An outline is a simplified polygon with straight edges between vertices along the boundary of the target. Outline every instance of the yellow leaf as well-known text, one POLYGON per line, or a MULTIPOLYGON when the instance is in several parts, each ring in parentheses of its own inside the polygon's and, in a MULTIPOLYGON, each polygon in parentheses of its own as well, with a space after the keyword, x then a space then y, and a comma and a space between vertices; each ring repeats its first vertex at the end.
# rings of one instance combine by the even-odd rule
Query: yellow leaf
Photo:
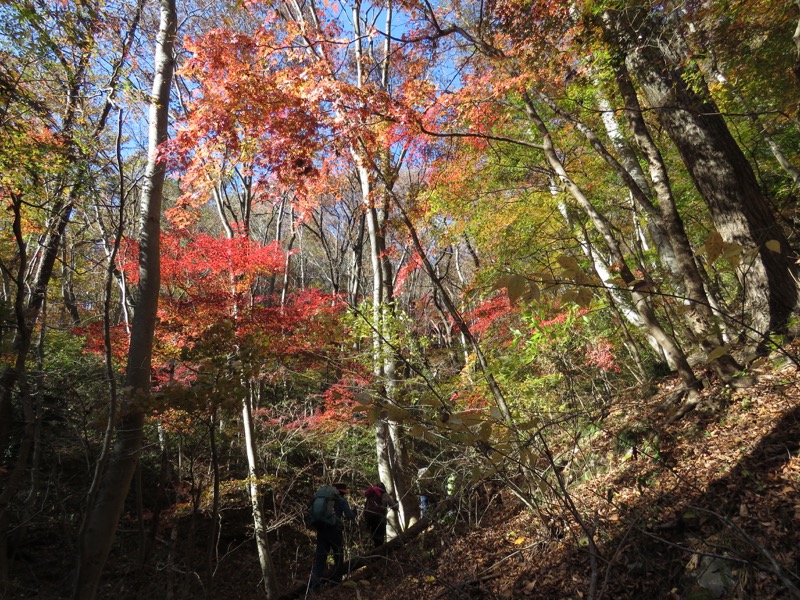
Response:
POLYGON ((492 287, 493 290, 498 290, 502 288, 507 288, 510 280, 512 276, 510 275, 504 275, 499 277, 492 287))
POLYGON ((770 240, 765 243, 766 248, 776 253, 781 253, 781 245, 779 241, 777 240, 770 240))
POLYGON ((354 395, 355 401, 361 404, 368 404, 372 402, 372 397, 369 393, 363 392, 359 392, 354 395))
POLYGON ((709 234, 704 244, 705 253, 709 264, 713 264, 719 257, 722 253, 724 243, 720 235, 716 230, 712 230, 709 234))
POLYGON ((578 292, 575 290, 568 290, 562 295, 561 299, 563 303, 577 303, 578 297, 578 292))
POLYGON ((573 257, 566 255, 559 255, 556 260, 563 269, 567 270, 571 270, 578 271, 579 267, 577 261, 573 257))
POLYGON ((708 353, 707 358, 708 361, 712 361, 717 359, 728 354, 728 348, 725 346, 720 346, 708 353))
POLYGON ((509 300, 512 305, 516 303, 518 299, 526 293, 527 285, 527 279, 519 275, 513 275, 509 277, 507 289, 509 300))
POLYGON ((593 299, 593 295, 592 291, 588 288, 583 287, 579 289, 576 295, 576 303, 582 308, 587 308, 590 306, 593 299))
POLYGON ((728 244, 724 244, 723 255, 732 268, 737 268, 741 263, 744 258, 746 263, 748 262, 743 245, 736 243, 732 243, 728 244))
POLYGON ((526 539, 524 536, 519 536, 521 537, 518 537, 512 542, 516 545, 521 545, 525 543, 526 539))
POLYGON ((540 272, 533 275, 541 282, 544 283, 551 283, 556 282, 552 274, 548 272, 540 272))
POLYGON ((541 291, 539 287, 533 282, 528 282, 528 291, 523 295, 523 299, 527 301, 533 300, 534 301, 538 301, 541 295, 541 291))
POLYGON ((491 423, 485 421, 481 424, 478 435, 479 439, 487 443, 491 437, 492 433, 492 427, 491 423))
POLYGON ((580 268, 577 262, 573 257, 565 255, 560 255, 556 260, 562 268, 562 277, 569 279, 574 278, 580 272, 580 268))

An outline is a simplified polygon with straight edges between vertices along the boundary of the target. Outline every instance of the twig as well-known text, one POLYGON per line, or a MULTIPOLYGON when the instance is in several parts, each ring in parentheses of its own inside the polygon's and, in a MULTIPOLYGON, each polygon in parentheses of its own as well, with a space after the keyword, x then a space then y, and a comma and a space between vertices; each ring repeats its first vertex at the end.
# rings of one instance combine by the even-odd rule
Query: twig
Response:
POLYGON ((457 590, 476 585, 501 577, 503 573, 495 573, 477 577, 469 580, 463 581, 453 585, 449 585, 446 589, 440 591, 432 600, 437 600, 445 595, 449 591, 454 588, 457 590))
POLYGON ((789 577, 790 574, 797 580, 797 576, 792 573, 788 573, 774 558, 768 550, 761 544, 756 541, 731 520, 724 516, 709 510, 701 507, 690 506, 689 508, 715 516, 724 524, 732 529, 746 541, 750 546, 754 548, 768 561, 772 568, 770 571, 778 577, 795 598, 800 598, 800 589, 793 583, 789 577))

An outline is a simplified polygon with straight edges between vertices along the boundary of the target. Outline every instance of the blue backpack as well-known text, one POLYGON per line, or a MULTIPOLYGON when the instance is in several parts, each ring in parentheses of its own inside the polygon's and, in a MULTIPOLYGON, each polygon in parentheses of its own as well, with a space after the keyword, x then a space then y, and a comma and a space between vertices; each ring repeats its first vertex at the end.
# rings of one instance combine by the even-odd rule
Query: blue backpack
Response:
POLYGON ((335 506, 339 493, 337 489, 329 484, 318 489, 310 506, 308 522, 310 526, 329 525, 336 525, 338 520, 335 511, 335 506))

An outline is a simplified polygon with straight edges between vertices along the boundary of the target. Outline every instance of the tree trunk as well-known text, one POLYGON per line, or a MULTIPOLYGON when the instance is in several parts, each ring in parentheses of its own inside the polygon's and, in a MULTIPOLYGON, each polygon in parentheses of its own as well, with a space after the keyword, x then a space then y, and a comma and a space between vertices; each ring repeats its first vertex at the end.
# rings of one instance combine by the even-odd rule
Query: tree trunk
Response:
MULTIPOLYGON (((529 97, 524 95, 526 113, 541 135, 544 153, 549 165, 562 184, 586 213, 605 242, 611 257, 619 266, 622 279, 628 287, 634 282, 635 278, 627 265, 621 249, 605 217, 599 213, 579 187, 572 181, 558 156, 554 146, 548 129, 529 97)), ((642 320, 646 333, 651 336, 663 350, 669 361, 673 364, 686 387, 691 390, 697 389, 698 383, 683 351, 679 348, 676 342, 661 326, 645 295, 632 288, 631 293, 633 304, 642 320)))
POLYGON ((143 400, 150 392, 152 350, 160 284, 160 224, 165 166, 157 157, 158 145, 167 139, 169 99, 174 65, 173 50, 177 24, 175 0, 161 0, 159 33, 155 54, 155 75, 150 103, 148 160, 142 194, 139 270, 139 292, 132 327, 126 374, 126 395, 117 429, 117 435, 108 466, 101 477, 96 501, 89 507, 79 535, 79 554, 73 599, 88 600, 95 597, 102 571, 111 547, 135 469, 142 440, 144 419, 143 400))
MULTIPOLYGON (((624 63, 619 63, 615 69, 615 77, 625 105, 624 110, 634 136, 647 161, 651 179, 666 230, 682 277, 688 305, 683 317, 698 344, 707 354, 724 344, 719 328, 715 326, 715 317, 700 274, 691 245, 673 195, 667 170, 660 151, 651 136, 642 115, 642 109, 624 63)), ((712 366, 723 379, 728 379, 740 370, 740 366, 727 354, 712 361, 712 366)))
POLYGON ((358 228, 355 241, 352 246, 352 252, 351 265, 347 289, 349 302, 351 306, 357 306, 359 302, 362 271, 363 248, 364 240, 366 215, 363 212, 358 218, 358 228))
POLYGON ((219 518, 220 512, 220 478, 219 459, 216 441, 217 413, 217 407, 212 407, 210 412, 208 426, 212 478, 212 488, 211 529, 207 545, 206 561, 207 579, 206 587, 213 593, 213 584, 217 561, 217 547, 220 530, 219 518))
MULTIPOLYGON (((396 386, 396 359, 393 349, 386 343, 390 340, 389 323, 394 310, 391 264, 386 254, 383 226, 385 222, 385 206, 379 211, 372 203, 372 183, 369 170, 361 162, 361 157, 355 152, 366 215, 366 226, 370 243, 370 254, 373 276, 373 296, 372 309, 373 331, 373 372, 381 387, 380 398, 376 398, 379 408, 385 402, 393 402, 396 386)), ((405 528, 412 515, 407 513, 413 511, 406 497, 409 490, 405 470, 402 432, 399 424, 390 419, 384 411, 380 411, 375 427, 378 473, 388 492, 401 503, 399 511, 389 511, 387 534, 390 539, 405 528)))
MULTIPOLYGON (((797 26, 793 35, 793 39, 795 46, 795 62, 793 68, 793 72, 796 78, 800 81, 800 22, 799 20, 797 26)), ((795 5, 800 9, 800 0, 795 0, 795 5)))
MULTIPOLYGON (((250 501, 254 535, 265 594, 268 600, 275 598, 278 594, 277 578, 271 556, 271 551, 267 531, 267 524, 261 500, 258 481, 259 473, 257 458, 257 447, 252 416, 255 394, 254 382, 243 379, 242 382, 245 392, 242 398, 242 424, 248 468, 248 477, 247 490, 250 501)), ((248 178, 242 178, 243 189, 237 193, 239 203, 236 211, 228 209, 230 216, 226 215, 224 194, 220 192, 215 194, 219 218, 228 238, 233 240, 235 233, 232 224, 236 225, 236 232, 244 232, 248 237, 251 233, 250 220, 253 196, 248 178)), ((295 238, 294 226, 287 251, 283 284, 281 292, 281 311, 283 309, 287 291, 290 250, 295 238)), ((285 196, 278 209, 276 239, 281 242, 282 234, 282 223, 286 201, 285 196)), ((230 313, 234 321, 234 328, 238 330, 238 321, 239 307, 235 299, 230 313)), ((218 471, 215 464, 215 509, 218 513, 218 471)), ((232 275, 230 284, 232 297, 237 298, 236 283, 232 275)), ((273 274, 270 284, 269 296, 274 295, 276 278, 273 274)), ((217 525, 215 522, 212 533, 212 543, 216 543, 214 539, 217 525)), ((211 568, 211 554, 209 554, 209 577, 213 572, 211 568)), ((239 344, 234 344, 235 352, 240 352, 239 344)), ((292 214, 290 210, 288 215, 291 220, 292 214)))
POLYGON ((774 330, 783 332, 797 305, 798 293, 796 281, 797 271, 787 239, 777 223, 750 164, 732 136, 723 118, 705 90, 688 84, 686 71, 663 47, 665 34, 644 11, 629 10, 624 12, 607 11, 601 15, 607 38, 624 56, 627 66, 637 79, 650 105, 658 116, 660 123, 676 147, 696 187, 709 209, 715 227, 725 242, 739 244, 745 249, 741 265, 736 270, 744 292, 744 308, 750 319, 749 326, 759 339, 774 330), (753 259, 747 260, 746 250, 755 249, 753 259))
POLYGON ((248 462, 248 489, 253 517, 254 531, 265 592, 268 600, 272 600, 278 596, 278 589, 266 528, 266 521, 264 517, 258 486, 258 476, 254 430, 252 420, 252 405, 251 396, 249 392, 243 402, 243 408, 242 412, 245 437, 245 443, 248 462))

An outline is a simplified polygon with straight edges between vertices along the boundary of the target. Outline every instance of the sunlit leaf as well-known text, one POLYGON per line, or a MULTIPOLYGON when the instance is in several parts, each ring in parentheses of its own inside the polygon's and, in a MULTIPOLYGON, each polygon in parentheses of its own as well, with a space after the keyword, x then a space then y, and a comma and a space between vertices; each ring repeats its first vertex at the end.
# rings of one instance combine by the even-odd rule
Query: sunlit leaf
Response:
POLYGON ((703 250, 709 264, 713 264, 722 254, 724 243, 719 233, 714 229, 709 233, 703 246, 703 250))
POLYGON ((728 348, 724 346, 719 346, 707 354, 707 360, 712 361, 717 359, 728 354, 729 352, 728 348))
POLYGON ((503 278, 506 280, 505 285, 510 303, 515 304, 528 290, 528 281, 526 278, 519 275, 510 275, 503 278))

